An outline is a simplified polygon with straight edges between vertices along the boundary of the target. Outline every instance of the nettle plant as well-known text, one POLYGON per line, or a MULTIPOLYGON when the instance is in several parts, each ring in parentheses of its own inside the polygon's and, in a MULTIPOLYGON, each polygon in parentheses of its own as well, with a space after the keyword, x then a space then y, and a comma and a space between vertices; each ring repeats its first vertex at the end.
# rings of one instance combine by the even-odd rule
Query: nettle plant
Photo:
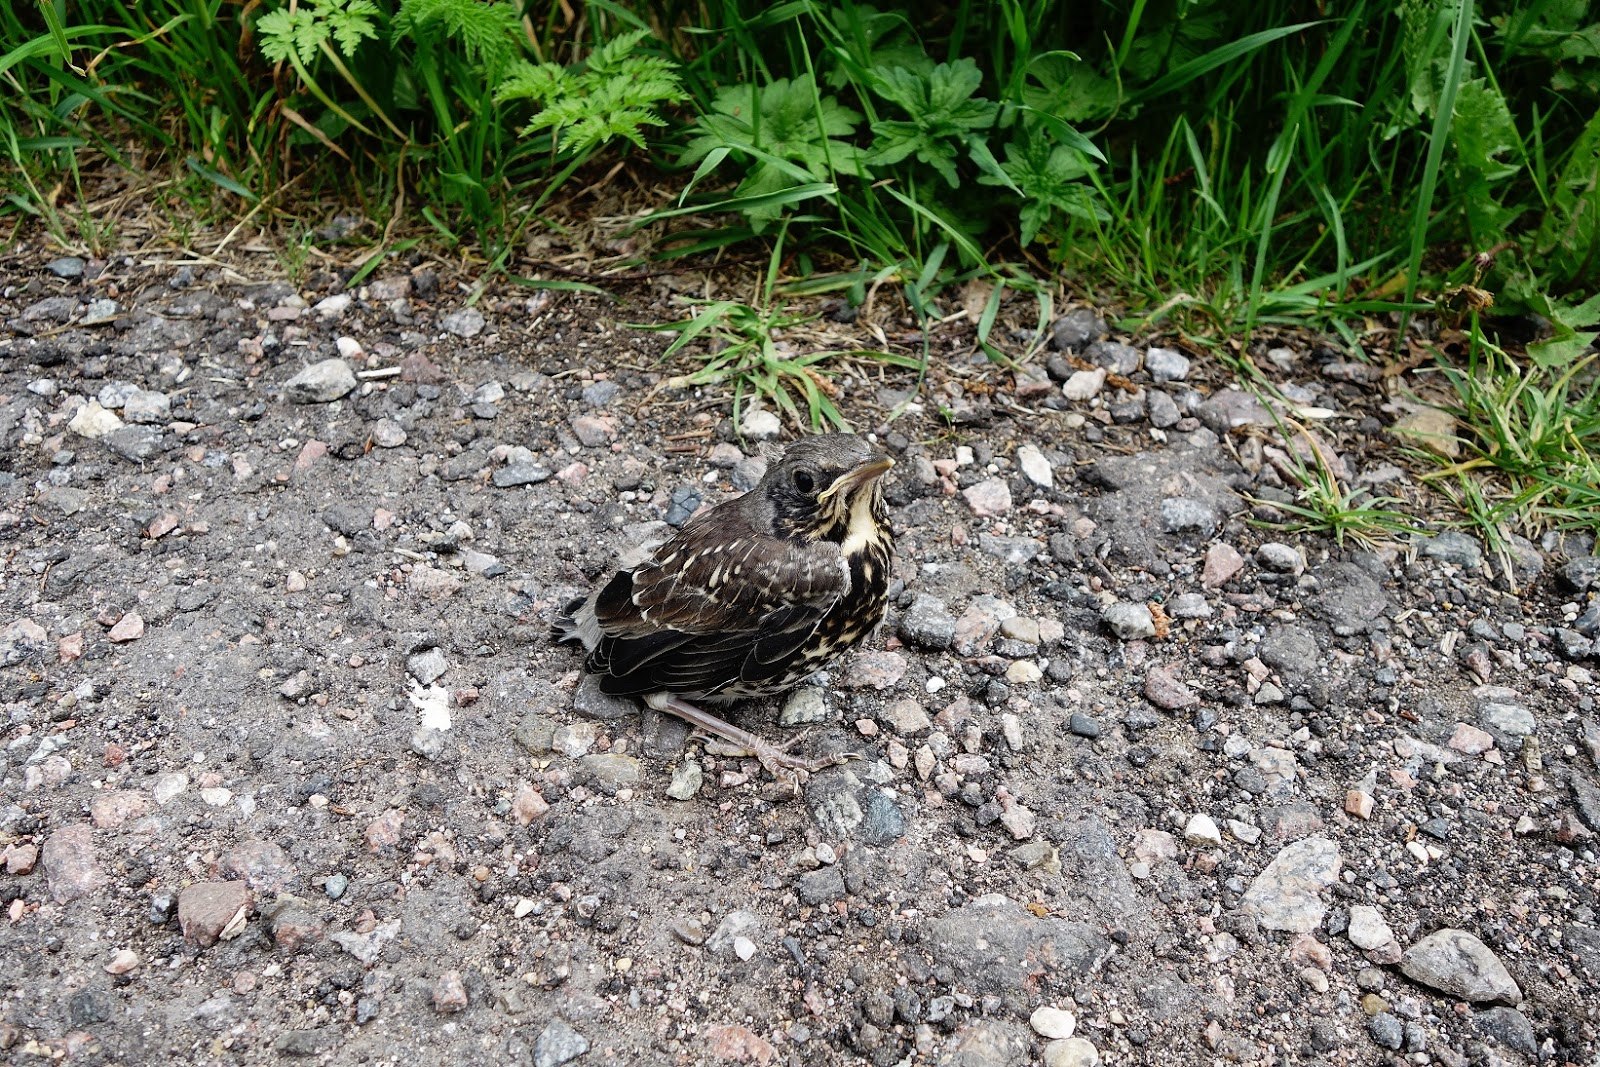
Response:
POLYGON ((257 22, 261 52, 271 61, 288 64, 308 101, 295 96, 283 101, 284 112, 309 140, 348 157, 348 133, 352 129, 416 164, 416 181, 440 183, 444 202, 460 205, 480 231, 509 226, 507 190, 559 166, 556 179, 545 181, 534 211, 597 149, 621 141, 644 147, 643 129, 663 123, 658 110, 684 98, 673 63, 642 51, 643 31, 618 35, 573 67, 530 61, 533 49, 516 0, 401 0, 392 6, 370 0, 309 0, 297 6, 267 12, 257 22))
POLYGON ((696 179, 725 166, 744 170, 734 196, 755 199, 743 212, 753 231, 762 232, 787 209, 781 198, 760 196, 813 183, 885 187, 903 204, 913 225, 952 237, 963 259, 969 259, 991 222, 1020 223, 1023 244, 1054 237, 1068 217, 1093 218, 1100 214, 1086 177, 1098 153, 1089 142, 1056 117, 1043 114, 1022 101, 1002 102, 982 96, 983 74, 970 57, 942 64, 901 42, 883 50, 880 63, 847 58, 848 78, 836 71, 830 82, 854 91, 856 109, 820 87, 810 74, 758 83, 746 82, 722 89, 695 126, 679 162, 697 166, 696 179), (959 194, 969 180, 999 188, 1010 195, 977 199, 959 194), (978 208, 983 199, 1000 204, 993 215, 978 208), (993 146, 1002 146, 1005 162, 999 161, 993 146))

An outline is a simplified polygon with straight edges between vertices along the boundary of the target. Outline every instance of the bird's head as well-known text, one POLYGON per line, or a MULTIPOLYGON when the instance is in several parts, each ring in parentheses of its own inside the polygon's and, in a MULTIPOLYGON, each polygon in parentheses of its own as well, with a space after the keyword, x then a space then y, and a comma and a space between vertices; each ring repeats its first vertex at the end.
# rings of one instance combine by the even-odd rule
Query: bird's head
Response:
POLYGON ((865 524, 879 525, 884 517, 881 478, 895 465, 892 458, 857 434, 830 434, 805 438, 789 446, 778 460, 769 468, 755 491, 772 509, 775 534, 812 540, 830 539, 843 542, 853 533, 861 535, 865 524))

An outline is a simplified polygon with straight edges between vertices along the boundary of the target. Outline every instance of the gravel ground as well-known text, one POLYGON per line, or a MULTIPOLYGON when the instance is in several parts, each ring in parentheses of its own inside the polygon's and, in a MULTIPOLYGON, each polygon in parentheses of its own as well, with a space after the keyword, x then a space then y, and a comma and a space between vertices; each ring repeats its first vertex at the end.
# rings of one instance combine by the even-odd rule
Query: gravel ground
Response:
MULTIPOLYGON (((1458 532, 1367 550, 1272 529, 1291 461, 1261 406, 1176 350, 1119 343, 1084 309, 1057 322, 1046 359, 1014 373, 941 352, 924 405, 883 423, 911 381, 845 373, 840 404, 900 458, 889 493, 899 550, 890 622, 850 663, 784 702, 748 704, 740 719, 776 739, 807 729, 804 751, 859 754, 792 791, 740 754, 580 688, 576 654, 549 641, 551 611, 636 545, 760 476, 762 416, 739 438, 713 398, 657 389, 660 340, 613 323, 662 314, 663 291, 618 306, 587 297, 495 291, 477 304, 425 267, 342 292, 333 277, 252 285, 223 269, 61 259, 21 251, 0 266, 0 847, 0 1057, 19 1063, 395 1063, 433 1052, 452 1062, 1061 1065, 1104 1063, 1595 1063, 1600 1051, 1599 715, 1600 559, 1582 536, 1521 543, 1501 562, 1458 532)), ((1259 359, 1295 402, 1332 411, 1317 439, 1351 481, 1409 492, 1385 426, 1404 413, 1335 352, 1291 338, 1259 359)))

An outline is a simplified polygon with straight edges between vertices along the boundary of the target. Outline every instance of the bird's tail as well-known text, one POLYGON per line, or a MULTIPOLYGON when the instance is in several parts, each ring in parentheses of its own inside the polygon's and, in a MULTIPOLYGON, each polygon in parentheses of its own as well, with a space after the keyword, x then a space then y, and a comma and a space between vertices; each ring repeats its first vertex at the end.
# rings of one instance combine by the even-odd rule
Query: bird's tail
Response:
POLYGON ((576 615, 584 603, 585 597, 577 597, 566 603, 562 610, 554 619, 552 625, 552 631, 557 643, 581 641, 576 615))

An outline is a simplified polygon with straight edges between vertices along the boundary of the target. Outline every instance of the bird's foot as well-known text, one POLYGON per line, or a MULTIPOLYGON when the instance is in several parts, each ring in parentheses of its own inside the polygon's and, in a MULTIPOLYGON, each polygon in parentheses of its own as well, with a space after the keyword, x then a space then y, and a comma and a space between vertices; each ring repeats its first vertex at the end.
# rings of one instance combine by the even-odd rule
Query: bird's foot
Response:
POLYGON ((776 779, 789 783, 798 794, 802 775, 808 775, 856 757, 853 753, 809 759, 793 755, 791 749, 805 741, 808 735, 797 735, 781 745, 774 744, 734 725, 672 694, 657 693, 645 697, 650 708, 671 713, 703 731, 731 743, 756 758, 763 768, 776 779))

